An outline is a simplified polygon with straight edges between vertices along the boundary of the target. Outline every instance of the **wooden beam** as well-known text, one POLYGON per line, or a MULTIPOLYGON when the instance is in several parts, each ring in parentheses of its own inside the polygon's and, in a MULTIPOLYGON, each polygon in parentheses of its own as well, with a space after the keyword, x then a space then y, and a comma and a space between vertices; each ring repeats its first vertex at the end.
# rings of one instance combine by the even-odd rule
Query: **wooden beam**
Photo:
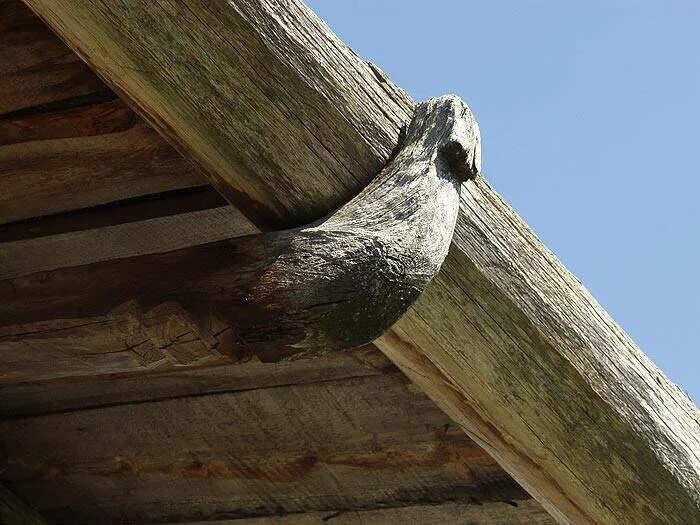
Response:
POLYGON ((90 105, 23 116, 0 118, 0 184, 3 190, 0 196, 0 224, 104 204, 126 198, 203 185, 207 183, 200 173, 118 99, 90 105))
POLYGON ((0 4, 0 70, 3 74, 0 78, 0 118, 6 114, 28 110, 32 108, 49 107, 58 100, 72 100, 76 102, 93 98, 96 93, 110 92, 89 67, 76 56, 19 0, 2 0, 0 4))
MULTIPOLYGON (((700 521, 700 418, 696 407, 639 350, 574 277, 570 275, 483 179, 466 184, 451 251, 438 278, 397 326, 377 343, 562 522, 591 523, 685 524, 700 521)), ((276 226, 307 222, 348 200, 387 160, 398 141, 399 130, 411 113, 412 103, 377 69, 363 63, 307 9, 296 0, 218 0, 203 4, 166 0, 156 3, 134 2, 28 0, 28 4, 114 87, 123 94, 160 130, 203 167, 215 185, 260 225, 276 226)))
MULTIPOLYGON (((43 514, 59 523, 156 523, 254 517, 320 511, 328 514, 341 509, 352 511, 376 508, 451 502, 476 507, 499 503, 513 507, 527 500, 527 493, 396 368, 374 370, 366 363, 339 365, 335 355, 275 365, 243 364, 239 373, 262 368, 277 375, 280 383, 257 383, 251 373, 246 388, 216 393, 100 407, 0 421, 0 431, 8 453, 8 467, 0 478, 28 500, 36 500, 43 514)), ((530 503, 531 514, 549 525, 545 511, 530 503)))
MULTIPOLYGON (((551 525, 551 520, 531 499, 505 502, 483 502, 468 504, 451 502, 436 504, 410 505, 392 508, 372 509, 354 511, 343 509, 331 511, 285 514, 272 517, 248 518, 217 521, 215 525, 322 525, 329 521, 332 525, 389 525, 399 523, 419 523, 423 525, 441 525, 447 523, 456 523, 474 525, 551 525)), ((211 522, 197 521, 195 522, 174 522, 167 525, 211 525, 211 522)))
POLYGON ((407 135, 398 154, 362 193, 330 216, 309 226, 228 240, 224 242, 159 254, 107 261, 0 281, 0 294, 6 299, 0 307, 0 342, 7 355, 29 351, 36 354, 49 340, 53 351, 86 356, 88 342, 107 349, 96 353, 132 357, 154 352, 160 358, 162 348, 183 342, 193 342, 216 354, 240 360, 254 355, 269 361, 297 353, 341 349, 369 343, 393 324, 409 307, 439 269, 447 253, 458 212, 460 183, 477 175, 479 159, 479 133, 470 111, 455 97, 444 97, 421 104, 407 130, 407 135), (179 334, 154 348, 154 334, 167 335, 173 328, 173 317, 179 319, 179 334), (76 345, 77 334, 84 334, 85 343, 76 345))
POLYGON ((0 1, 0 104, 0 224, 101 205, 124 199, 208 184, 195 167, 180 156, 135 114, 62 42, 19 0, 0 1))
POLYGON ((201 5, 171 0, 146 7, 130 1, 115 7, 111 2, 25 2, 80 56, 85 59, 111 88, 129 100, 145 119, 206 170, 218 190, 259 225, 280 228, 310 223, 349 200, 382 168, 395 147, 400 130, 413 112, 409 98, 385 79, 378 70, 368 67, 337 39, 314 38, 327 29, 298 2, 214 1, 201 5), (193 33, 183 36, 183 26, 193 33), (152 25, 157 31, 143 32, 152 25))

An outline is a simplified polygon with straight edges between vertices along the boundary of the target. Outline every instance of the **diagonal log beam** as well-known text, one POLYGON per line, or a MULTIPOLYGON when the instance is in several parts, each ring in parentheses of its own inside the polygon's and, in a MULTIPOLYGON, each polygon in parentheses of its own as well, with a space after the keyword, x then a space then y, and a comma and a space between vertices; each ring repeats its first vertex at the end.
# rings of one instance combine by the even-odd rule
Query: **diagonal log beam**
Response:
MULTIPOLYGON (((452 246, 440 273, 402 320, 376 343, 563 523, 700 523, 700 418, 694 404, 653 365, 579 283, 542 244, 482 178, 464 185, 452 246)), ((308 222, 347 201, 386 163, 413 105, 379 70, 363 63, 297 0, 214 0, 210 2, 26 0, 29 5, 114 88, 129 99, 149 121, 203 167, 214 184, 260 226, 286 226, 308 222)))
MULTIPOLYGON (((52 332, 69 334, 71 326, 93 325, 92 338, 126 340, 134 333, 134 324, 146 323, 151 330, 160 323, 167 327, 170 312, 186 318, 199 335, 211 332, 212 350, 236 358, 256 356, 262 359, 278 359, 304 351, 311 352, 338 350, 367 344, 390 328, 417 298, 438 271, 448 251, 457 216, 461 183, 478 175, 480 151, 479 130, 468 108, 456 97, 448 96, 431 100, 418 106, 399 152, 383 171, 355 198, 328 217, 307 226, 237 238, 170 252, 94 263, 90 265, 71 267, 0 281, 0 347, 21 344, 25 350, 40 352, 36 344, 52 332), (149 315, 156 310, 167 315, 149 315)), ((70 351, 69 344, 60 350, 70 351)))

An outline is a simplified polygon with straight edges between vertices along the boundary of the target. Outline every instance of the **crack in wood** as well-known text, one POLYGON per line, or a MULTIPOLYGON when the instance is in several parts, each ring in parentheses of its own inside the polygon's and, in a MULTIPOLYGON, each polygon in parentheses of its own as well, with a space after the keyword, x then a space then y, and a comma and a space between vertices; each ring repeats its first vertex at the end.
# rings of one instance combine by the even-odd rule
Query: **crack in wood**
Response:
POLYGON ((95 263, 79 267, 59 269, 0 281, 0 294, 7 299, 0 308, 0 334, 9 334, 11 342, 37 353, 50 344, 52 351, 62 350, 96 373, 119 358, 124 368, 184 365, 222 355, 235 362, 256 358, 270 363, 299 354, 317 353, 359 346, 379 336, 404 313, 438 271, 449 247, 458 211, 461 182, 478 175, 480 148, 478 126, 465 104, 454 95, 433 99, 418 106, 397 155, 358 196, 327 217, 303 227, 255 235, 164 253, 95 263))

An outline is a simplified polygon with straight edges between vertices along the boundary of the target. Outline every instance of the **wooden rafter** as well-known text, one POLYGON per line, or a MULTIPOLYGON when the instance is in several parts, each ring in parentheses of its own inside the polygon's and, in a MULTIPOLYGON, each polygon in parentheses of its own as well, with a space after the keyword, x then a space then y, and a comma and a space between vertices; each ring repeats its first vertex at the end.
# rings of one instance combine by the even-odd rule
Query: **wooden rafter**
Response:
MULTIPOLYGON (((464 185, 453 245, 439 275, 404 318, 376 344, 563 523, 691 523, 700 520, 700 423, 697 409, 640 351, 570 273, 552 255, 482 178, 464 185)), ((26 2, 116 90, 126 96, 151 123, 201 166, 219 190, 264 228, 306 223, 347 201, 384 165, 397 144, 399 131, 412 112, 412 103, 380 71, 365 64, 335 38, 315 16, 294 0, 183 2, 172 0, 157 3, 31 0, 26 2)))

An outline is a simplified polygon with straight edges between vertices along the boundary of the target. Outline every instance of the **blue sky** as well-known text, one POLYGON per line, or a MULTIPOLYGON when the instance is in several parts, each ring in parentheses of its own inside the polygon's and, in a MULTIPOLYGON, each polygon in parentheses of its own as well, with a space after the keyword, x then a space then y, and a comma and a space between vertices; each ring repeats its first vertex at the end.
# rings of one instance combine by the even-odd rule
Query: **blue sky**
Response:
POLYGON ((700 176, 697 157, 700 152, 700 2, 693 0, 635 0, 572 2, 521 0, 478 2, 459 0, 306 0, 309 5, 361 56, 378 64, 399 85, 418 101, 450 91, 463 97, 477 116, 482 131, 484 175, 667 375, 699 402, 700 398, 700 351, 697 332, 700 319, 700 176))

